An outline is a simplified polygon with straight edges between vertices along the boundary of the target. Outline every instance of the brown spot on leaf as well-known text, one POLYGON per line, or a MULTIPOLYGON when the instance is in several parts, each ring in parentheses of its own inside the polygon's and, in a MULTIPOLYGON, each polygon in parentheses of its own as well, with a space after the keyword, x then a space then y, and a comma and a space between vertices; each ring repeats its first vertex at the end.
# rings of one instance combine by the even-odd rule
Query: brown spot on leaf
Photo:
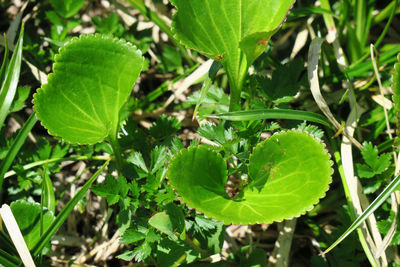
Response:
POLYGON ((257 43, 258 45, 262 45, 267 46, 270 39, 271 38, 262 38, 258 40, 257 43))

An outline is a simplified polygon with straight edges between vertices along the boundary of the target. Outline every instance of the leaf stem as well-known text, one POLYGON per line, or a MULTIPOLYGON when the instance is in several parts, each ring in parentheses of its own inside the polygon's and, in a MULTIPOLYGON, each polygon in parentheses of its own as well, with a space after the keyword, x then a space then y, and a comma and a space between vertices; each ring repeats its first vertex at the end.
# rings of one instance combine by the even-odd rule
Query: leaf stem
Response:
POLYGON ((123 160, 122 159, 120 146, 117 137, 116 139, 116 135, 113 136, 115 137, 111 137, 111 135, 109 139, 108 139, 112 147, 115 161, 116 161, 116 165, 118 173, 119 174, 121 174, 123 160))
MULTIPOLYGON (((228 67, 227 70, 228 77, 230 89, 230 102, 229 111, 236 111, 241 110, 241 102, 240 97, 244 82, 245 78, 247 74, 248 68, 245 56, 241 53, 240 54, 239 66, 235 66, 236 70, 233 69, 228 67)), ((225 69, 230 64, 224 64, 225 69)))

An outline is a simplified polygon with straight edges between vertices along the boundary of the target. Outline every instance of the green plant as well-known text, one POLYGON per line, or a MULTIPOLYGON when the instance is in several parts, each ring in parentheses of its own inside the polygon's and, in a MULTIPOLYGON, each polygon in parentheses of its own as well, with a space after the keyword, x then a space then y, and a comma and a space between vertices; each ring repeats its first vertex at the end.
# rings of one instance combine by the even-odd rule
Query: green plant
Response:
MULTIPOLYGON (((185 150, 173 158, 168 175, 171 184, 181 196, 184 202, 211 217, 229 223, 269 223, 299 216, 313 206, 328 188, 331 173, 329 157, 322 147, 318 147, 317 141, 300 133, 289 132, 278 134, 253 149, 253 156, 249 157, 248 173, 235 170, 229 175, 238 175, 240 194, 231 200, 226 191, 227 175, 226 164, 218 154, 201 148, 185 150), (295 193, 300 186, 296 183, 312 184, 316 186, 306 197, 295 193), (315 169, 308 169, 310 158, 320 158, 320 173, 315 169), (302 157, 296 152, 296 147, 311 153, 302 157), (311 176, 299 171, 300 169, 316 175, 311 176), (299 146, 310 141, 308 148, 299 146), (201 166, 208 166, 204 172, 200 172, 201 166), (288 201, 290 194, 295 198, 288 201), (260 203, 272 203, 270 206, 260 203), (297 164, 295 168, 288 167, 297 164), (295 208, 294 203, 300 205, 295 208)), ((211 1, 201 4, 195 1, 172 1, 178 10, 174 17, 173 30, 177 39, 190 48, 197 50, 210 57, 221 62, 225 69, 229 78, 230 94, 230 111, 240 109, 240 96, 249 67, 265 50, 270 38, 280 26, 293 2, 289 1, 261 1, 251 4, 244 1, 223 2, 211 1)), ((277 91, 276 87, 271 89, 270 93, 277 91)), ((258 113, 256 119, 263 118, 258 113)), ((284 97, 289 95, 283 92, 284 97)))
MULTIPOLYGON (((12 83, 2 83, 1 96, 7 91, 14 96, 1 105, 3 125, 0 137, 0 183, 2 187, 0 202, 9 204, 37 266, 54 265, 54 252, 62 263, 126 266, 132 261, 153 266, 244 266, 289 265, 288 261, 307 266, 365 266, 368 262, 373 266, 395 265, 396 257, 387 247, 400 245, 395 194, 399 181, 398 142, 396 137, 398 125, 399 41, 393 22, 400 11, 397 0, 382 3, 376 0, 334 1, 321 0, 318 7, 314 1, 244 0, 171 0, 168 6, 161 0, 127 0, 128 6, 119 1, 30 1, 20 8, 17 2, 7 1, 0 5, 1 29, 13 18, 7 31, 7 41, 0 37, 0 45, 5 48, 0 78, 4 79, 7 62, 14 62, 12 83), (50 241, 65 235, 82 237, 71 250, 62 242, 50 247, 50 241), (8 56, 22 19, 25 23, 11 61, 8 56), (319 253, 336 245, 347 236, 340 246, 321 257, 319 253), (394 90, 393 104, 387 96, 389 86, 394 90), (53 63, 53 74, 45 76, 53 63), (19 14, 9 13, 19 7, 19 14), (39 88, 34 95, 29 88, 39 88), (279 246, 273 246, 277 235, 279 246), (231 231, 238 227, 240 235, 231 231), (100 34, 81 34, 95 31, 100 34), (112 248, 120 243, 118 250, 112 248)), ((0 233, 0 265, 9 266, 21 265, 20 250, 14 244, 14 234, 3 227, 0 233)))
POLYGON ((264 52, 271 37, 280 27, 294 1, 259 1, 251 3, 242 0, 230 1, 232 2, 208 1, 204 3, 193 1, 189 1, 173 0, 172 2, 178 10, 174 17, 173 28, 176 38, 189 48, 199 51, 208 57, 221 62, 226 70, 229 80, 231 101, 230 106, 230 110, 236 110, 240 108, 240 96, 245 78, 249 67, 254 61, 258 57, 264 52))
POLYGON ((131 89, 139 74, 144 63, 140 53, 131 45, 110 37, 97 35, 89 35, 70 41, 66 47, 61 48, 60 54, 56 58, 54 68, 54 74, 49 76, 48 84, 39 89, 34 99, 34 106, 40 120, 50 133, 61 137, 70 143, 93 144, 107 139, 117 149, 116 142, 117 134, 120 124, 119 113, 130 94, 131 89), (69 87, 69 91, 64 90, 69 87))
MULTIPOLYGON (((288 131, 275 134, 255 147, 249 159, 248 170, 248 177, 238 185, 240 193, 232 198, 226 193, 227 173, 227 167, 222 157, 217 153, 202 147, 192 147, 179 153, 171 162, 168 175, 171 184, 181 196, 181 200, 191 207, 227 224, 243 224, 270 223, 299 216, 309 210, 324 196, 330 182, 332 173, 330 159, 322 144, 306 133, 295 131, 288 131)), ((243 173, 235 173, 242 179, 243 173)))

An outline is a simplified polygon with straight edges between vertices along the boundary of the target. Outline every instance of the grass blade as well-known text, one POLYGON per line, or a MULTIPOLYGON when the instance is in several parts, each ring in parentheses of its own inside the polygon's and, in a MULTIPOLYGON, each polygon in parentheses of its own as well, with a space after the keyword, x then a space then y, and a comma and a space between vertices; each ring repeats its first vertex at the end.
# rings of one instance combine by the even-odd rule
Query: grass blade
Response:
POLYGON ((7 153, 6 157, 4 158, 0 164, 0 194, 1 192, 2 185, 4 178, 4 177, 7 171, 11 165, 23 144, 24 144, 27 137, 29 133, 35 124, 36 124, 37 120, 35 113, 32 113, 18 134, 12 145, 7 153))
POLYGON ((311 112, 305 111, 285 109, 264 109, 260 110, 241 111, 222 113, 214 115, 209 115, 208 117, 216 118, 234 121, 252 120, 273 119, 285 119, 315 122, 334 129, 328 120, 323 116, 319 114, 311 112))
POLYGON ((50 240, 52 236, 56 233, 72 211, 76 205, 85 195, 89 189, 92 184, 108 164, 110 160, 107 160, 102 166, 83 186, 77 193, 66 205, 57 216, 54 221, 48 229, 41 237, 39 241, 32 250, 33 257, 38 256, 41 251, 50 240))
POLYGON ((20 72, 22 56, 23 38, 24 26, 22 26, 19 38, 9 65, 7 67, 5 74, 4 81, 1 82, 0 97, 0 129, 2 128, 3 124, 8 113, 13 100, 16 93, 20 72))
POLYGON ((4 251, 5 250, 0 249, 0 265, 7 266, 20 266, 21 263, 20 259, 17 258, 11 255, 4 251))
POLYGON ((5 73, 6 70, 9 63, 9 53, 7 37, 8 36, 4 35, 5 43, 5 54, 4 52, 3 62, 0 69, 0 81, 3 81, 5 73))
POLYGON ((364 211, 352 224, 334 243, 323 252, 323 254, 325 254, 332 250, 334 248, 363 223, 368 217, 370 215, 393 193, 397 188, 400 184, 400 174, 398 174, 392 181, 381 193, 364 211))

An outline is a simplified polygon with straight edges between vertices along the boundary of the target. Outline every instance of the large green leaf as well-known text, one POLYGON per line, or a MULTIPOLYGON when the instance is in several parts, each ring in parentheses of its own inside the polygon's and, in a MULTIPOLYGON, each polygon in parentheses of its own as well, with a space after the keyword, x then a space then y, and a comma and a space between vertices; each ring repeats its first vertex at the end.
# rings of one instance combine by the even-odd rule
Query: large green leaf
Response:
POLYGON ((107 36, 99 35, 83 35, 79 38, 75 38, 63 47, 56 57, 53 72, 48 78, 48 83, 38 90, 34 97, 34 107, 37 112, 37 116, 52 135, 60 136, 67 141, 72 143, 91 144, 102 141, 107 137, 114 138, 119 125, 119 114, 120 110, 128 98, 135 82, 142 68, 143 60, 140 51, 127 42, 107 36))
POLYGON ((213 59, 220 60, 227 72, 229 77, 231 89, 231 94, 234 99, 238 99, 245 75, 248 67, 265 49, 271 36, 275 33, 282 23, 295 0, 170 0, 178 11, 173 19, 173 31, 178 39, 185 45, 190 48, 196 50, 213 59))
POLYGON ((230 198, 225 191, 225 186, 227 179, 227 170, 226 163, 219 154, 204 147, 193 147, 183 150, 173 158, 169 166, 168 175, 170 183, 187 205, 212 218, 223 221, 227 224, 233 223, 240 224, 269 223, 297 217, 312 209, 315 204, 325 195, 331 181, 332 171, 330 157, 322 143, 305 132, 292 130, 273 135, 255 148, 249 162, 249 176, 251 181, 240 194, 241 198, 230 198))

